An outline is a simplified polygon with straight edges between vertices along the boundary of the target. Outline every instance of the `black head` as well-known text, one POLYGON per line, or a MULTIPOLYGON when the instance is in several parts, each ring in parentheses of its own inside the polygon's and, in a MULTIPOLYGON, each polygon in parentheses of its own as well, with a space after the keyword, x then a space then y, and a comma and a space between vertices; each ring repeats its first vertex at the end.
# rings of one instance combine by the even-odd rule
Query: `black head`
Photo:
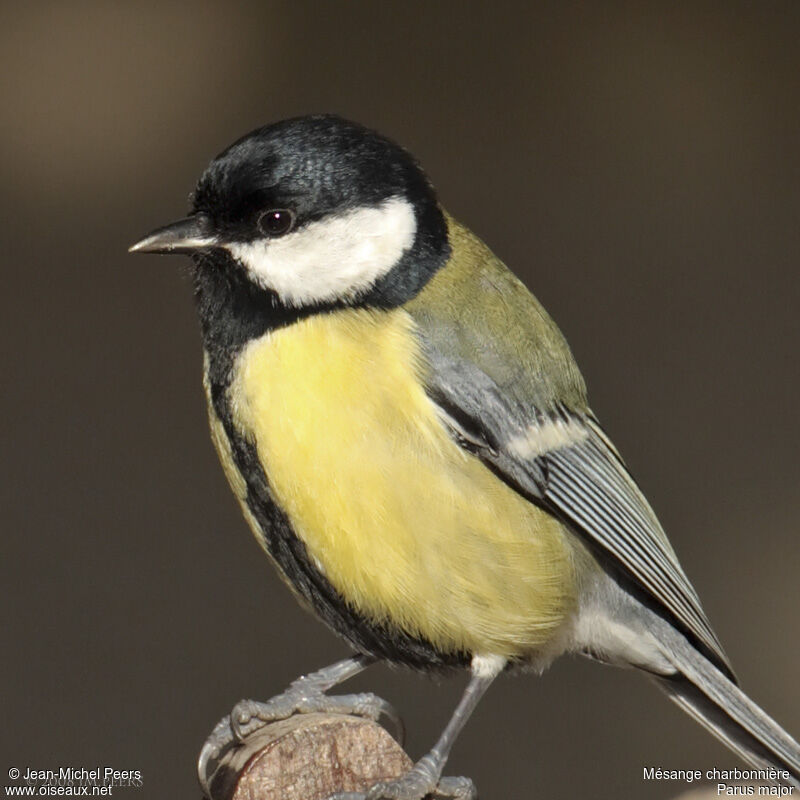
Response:
POLYGON ((225 239, 247 242, 262 236, 258 223, 259 214, 271 209, 291 209, 296 216, 295 227, 355 208, 375 206, 391 197, 403 197, 422 207, 436 204, 433 189, 411 156, 394 142, 357 124, 332 115, 323 115, 285 120, 253 131, 230 146, 213 160, 201 178, 193 197, 193 213, 207 215, 225 239))
POLYGON ((416 294, 446 259, 449 251, 445 221, 431 184, 409 153, 388 139, 357 124, 332 115, 292 118, 254 131, 234 143, 213 160, 196 186, 190 218, 157 231, 131 249, 146 252, 192 252, 199 273, 218 272, 225 286, 247 281, 254 296, 264 292, 265 308, 322 308, 333 305, 370 304, 388 307, 400 304, 416 294))

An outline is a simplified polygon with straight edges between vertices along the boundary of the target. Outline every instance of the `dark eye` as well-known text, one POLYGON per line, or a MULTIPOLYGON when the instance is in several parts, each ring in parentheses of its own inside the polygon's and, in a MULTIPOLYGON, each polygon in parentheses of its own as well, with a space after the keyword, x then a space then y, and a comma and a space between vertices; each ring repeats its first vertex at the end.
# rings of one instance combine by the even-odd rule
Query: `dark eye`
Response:
POLYGON ((290 231, 294 223, 294 214, 290 210, 284 209, 275 209, 261 213, 258 218, 257 223, 258 229, 265 235, 271 237, 277 237, 285 234, 290 231))

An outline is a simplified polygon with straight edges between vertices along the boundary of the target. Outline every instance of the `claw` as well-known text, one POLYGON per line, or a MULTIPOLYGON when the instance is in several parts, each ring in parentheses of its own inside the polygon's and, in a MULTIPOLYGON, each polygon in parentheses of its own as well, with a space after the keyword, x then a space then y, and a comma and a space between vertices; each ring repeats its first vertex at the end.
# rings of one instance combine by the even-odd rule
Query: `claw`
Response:
POLYGON ((379 714, 370 718, 386 727, 390 734, 401 747, 405 745, 406 731, 404 721, 393 706, 388 702, 372 694, 379 714))
POLYGON ((198 758, 197 768, 199 781, 205 797, 211 798, 211 782, 222 757, 231 747, 235 746, 231 736, 230 716, 224 716, 215 726, 202 748, 198 758))

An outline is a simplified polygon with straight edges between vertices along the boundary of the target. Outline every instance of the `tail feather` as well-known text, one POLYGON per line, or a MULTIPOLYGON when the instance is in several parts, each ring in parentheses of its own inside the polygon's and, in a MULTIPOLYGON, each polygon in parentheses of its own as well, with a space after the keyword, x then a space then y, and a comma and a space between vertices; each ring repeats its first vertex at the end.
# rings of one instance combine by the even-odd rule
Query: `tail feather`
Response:
POLYGON ((745 762, 758 769, 772 768, 785 770, 791 777, 783 781, 800 789, 800 745, 718 669, 703 656, 679 633, 673 629, 668 645, 663 652, 678 670, 678 675, 667 677, 656 677, 656 681, 668 696, 740 756, 745 762))

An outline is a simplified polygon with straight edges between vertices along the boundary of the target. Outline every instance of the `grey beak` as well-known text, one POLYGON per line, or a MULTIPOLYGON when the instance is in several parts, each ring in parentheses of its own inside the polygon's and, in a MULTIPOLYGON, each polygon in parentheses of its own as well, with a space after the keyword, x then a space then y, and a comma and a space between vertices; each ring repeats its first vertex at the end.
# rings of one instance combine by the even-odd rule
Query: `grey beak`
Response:
POLYGON ((201 216, 191 216, 157 229, 130 247, 128 252, 137 253, 169 254, 178 253, 190 253, 197 250, 215 246, 217 242, 216 237, 212 235, 208 220, 201 216))

